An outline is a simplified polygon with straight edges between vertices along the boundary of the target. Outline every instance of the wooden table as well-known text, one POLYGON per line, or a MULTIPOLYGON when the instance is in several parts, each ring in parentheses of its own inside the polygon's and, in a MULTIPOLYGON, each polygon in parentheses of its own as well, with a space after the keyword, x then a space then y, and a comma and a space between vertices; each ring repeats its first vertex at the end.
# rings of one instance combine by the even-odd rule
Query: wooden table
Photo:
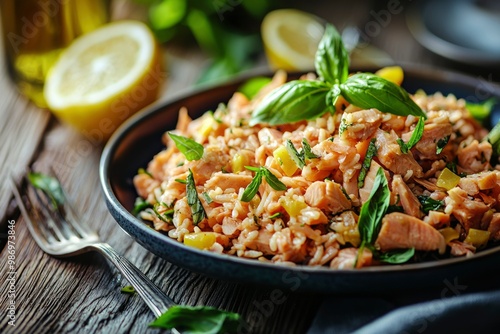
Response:
MULTIPOLYGON (((43 253, 36 245, 15 207, 8 179, 10 175, 19 176, 28 165, 53 165, 64 186, 78 204, 83 220, 95 229, 103 239, 140 268, 144 273, 178 303, 192 305, 204 304, 239 312, 250 324, 247 332, 272 333, 302 333, 306 331, 318 307, 325 296, 282 290, 287 300, 269 310, 263 309, 263 303, 270 298, 273 288, 261 286, 243 285, 235 282, 223 281, 196 274, 173 265, 145 250, 122 231, 107 211, 101 192, 98 176, 98 167, 102 146, 92 144, 69 127, 60 123, 46 110, 39 109, 17 93, 2 67, 0 83, 0 219, 2 246, 5 246, 6 226, 15 221, 15 274, 9 274, 7 246, 2 248, 0 260, 1 310, 0 333, 151 333, 160 331, 147 328, 154 317, 139 296, 123 294, 119 290, 128 283, 97 254, 88 254, 67 260, 57 260, 43 253), (10 300, 7 293, 11 277, 15 277, 15 328, 10 325, 5 311, 10 300)), ((387 51, 396 62, 415 62, 450 66, 421 48, 410 35, 404 23, 404 15, 395 15, 390 23, 371 42, 387 51)), ((198 76, 205 57, 196 52, 187 53, 166 50, 166 59, 169 65, 168 83, 161 99, 166 100, 190 89, 198 76)), ((350 23, 359 23, 359 15, 354 16, 333 10, 326 12, 319 7, 309 10, 328 18, 340 28, 350 23)))

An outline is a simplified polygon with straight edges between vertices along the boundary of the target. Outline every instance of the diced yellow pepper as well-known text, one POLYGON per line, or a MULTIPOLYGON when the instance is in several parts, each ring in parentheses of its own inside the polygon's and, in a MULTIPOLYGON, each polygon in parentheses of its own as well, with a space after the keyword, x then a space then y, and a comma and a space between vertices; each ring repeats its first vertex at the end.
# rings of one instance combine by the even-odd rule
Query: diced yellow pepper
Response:
POLYGON ((445 168, 438 177, 436 185, 439 187, 444 188, 447 190, 449 190, 457 186, 460 180, 460 177, 447 168, 445 168))
POLYGON ((488 231, 480 230, 472 228, 470 228, 467 236, 464 242, 472 245, 477 248, 481 248, 487 245, 490 236, 490 232, 488 231))
POLYGON ((307 207, 307 205, 305 202, 285 197, 281 200, 281 204, 288 214, 295 217, 299 215, 301 210, 307 207))
POLYGON ((237 173, 241 172, 246 169, 243 167, 249 165, 249 161, 248 156, 240 154, 241 153, 235 153, 233 157, 232 158, 231 164, 232 170, 233 173, 237 173))
POLYGON ((439 230, 439 231, 443 236, 445 240, 446 243, 449 243, 450 241, 458 239, 460 235, 458 231, 451 227, 446 227, 444 228, 439 230))
POLYGON ((213 132, 215 124, 215 121, 213 117, 210 113, 206 113, 202 116, 203 120, 202 123, 198 131, 198 133, 201 137, 206 138, 208 137, 211 132, 213 132))
POLYGON ((191 233, 184 235, 184 244, 188 246, 196 248, 201 249, 201 250, 210 248, 215 242, 216 241, 216 237, 215 233, 211 232, 200 232, 196 233, 191 233))
POLYGON ((295 173, 298 168, 298 167, 290 156, 285 146, 281 145, 273 152, 273 156, 277 161, 282 170, 287 176, 291 176, 295 173))
POLYGON ((403 69, 399 66, 388 66, 390 67, 385 67, 378 70, 375 74, 394 83, 398 85, 402 84, 404 78, 404 74, 403 69))

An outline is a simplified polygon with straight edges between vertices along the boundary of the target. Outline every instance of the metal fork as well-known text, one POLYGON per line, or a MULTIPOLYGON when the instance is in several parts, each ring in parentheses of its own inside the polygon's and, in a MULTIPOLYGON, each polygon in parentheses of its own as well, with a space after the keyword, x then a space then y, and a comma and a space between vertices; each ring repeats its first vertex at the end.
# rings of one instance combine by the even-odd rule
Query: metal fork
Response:
MULTIPOLYGON (((116 252, 109 244, 101 242, 97 233, 89 229, 86 225, 82 224, 71 204, 68 201, 68 196, 64 196, 65 202, 61 205, 54 205, 48 195, 43 191, 34 187, 25 175, 18 184, 11 178, 13 192, 21 212, 34 239, 42 250, 52 256, 59 258, 69 257, 92 251, 98 251, 115 266, 143 299, 156 317, 160 315, 175 304, 169 297, 152 282, 134 265, 128 260, 116 252)), ((173 328, 172 333, 180 333, 173 328)), ((56 175, 49 175, 57 179, 56 175)))

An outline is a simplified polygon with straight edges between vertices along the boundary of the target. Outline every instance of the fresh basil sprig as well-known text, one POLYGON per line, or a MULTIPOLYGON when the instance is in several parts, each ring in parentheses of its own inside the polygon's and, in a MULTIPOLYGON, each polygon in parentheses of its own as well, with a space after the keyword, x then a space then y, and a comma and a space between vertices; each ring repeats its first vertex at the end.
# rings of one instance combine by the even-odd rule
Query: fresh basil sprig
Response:
POLYGON ((188 173, 186 180, 186 186, 187 202, 190 207, 192 212, 193 224, 198 225, 202 220, 206 218, 206 213, 200 199, 199 199, 192 171, 189 168, 188 173))
POLYGON ((360 235, 361 245, 354 265, 356 268, 357 260, 365 247, 373 251, 376 257, 383 262, 395 264, 407 262, 414 254, 414 249, 400 250, 395 250, 383 253, 376 250, 374 245, 380 231, 382 224, 382 220, 386 213, 390 205, 390 192, 387 179, 382 168, 379 168, 368 200, 361 207, 358 223, 358 228, 360 235))
POLYGON ((396 139, 399 145, 402 152, 402 153, 406 154, 413 147, 419 142, 423 135, 424 129, 424 118, 420 117, 414 130, 407 144, 400 138, 396 139))
POLYGON ((185 156, 188 161, 198 160, 202 158, 204 151, 204 147, 192 139, 177 135, 173 133, 169 132, 168 134, 174 142, 176 146, 179 150, 185 156))
POLYGON ((257 193, 260 186, 262 182, 262 178, 265 178, 267 183, 275 190, 279 191, 283 191, 287 189, 286 185, 284 184, 268 169, 264 167, 259 167, 245 166, 245 168, 256 173, 254 177, 243 193, 240 201, 246 202, 250 202, 257 193))
POLYGON ((413 115, 426 118, 425 114, 415 103, 404 89, 390 81, 370 73, 359 73, 348 77, 349 58, 340 36, 332 25, 327 25, 325 32, 320 42, 315 59, 315 68, 320 77, 319 81, 301 80, 291 81, 275 89, 263 99, 253 112, 249 124, 252 126, 259 123, 266 123, 272 125, 276 125, 314 119, 329 111, 334 112, 337 99, 342 96, 350 103, 362 108, 376 108, 380 111, 403 116, 413 115))
POLYGON ((168 329, 176 328, 184 333, 199 334, 204 333, 208 334, 229 333, 236 333, 241 321, 239 314, 222 310, 216 308, 205 306, 197 306, 193 307, 189 306, 177 305, 170 308, 153 322, 149 324, 149 327, 168 329))

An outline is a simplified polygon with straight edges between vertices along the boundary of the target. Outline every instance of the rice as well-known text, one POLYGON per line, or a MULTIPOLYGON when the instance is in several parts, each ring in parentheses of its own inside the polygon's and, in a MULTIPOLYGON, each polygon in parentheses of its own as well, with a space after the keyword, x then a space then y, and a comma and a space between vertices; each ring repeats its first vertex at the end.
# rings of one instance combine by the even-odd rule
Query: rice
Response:
MULTIPOLYGON (((361 207, 370 191, 370 171, 375 165, 384 168, 391 190, 391 204, 403 211, 404 217, 410 216, 430 226, 439 226, 431 214, 420 207, 411 209, 418 195, 442 201, 443 206, 437 210, 450 221, 443 226, 456 232, 458 237, 446 241, 448 251, 440 256, 466 255, 472 253, 467 235, 470 228, 488 232, 491 241, 500 239, 500 215, 499 211, 500 179, 499 165, 490 165, 492 147, 484 138, 488 132, 467 111, 465 101, 450 95, 418 93, 411 97, 427 114, 423 139, 405 155, 397 147, 396 138, 408 139, 419 118, 410 115, 406 117, 383 113, 375 109, 362 110, 344 101, 333 115, 328 113, 314 120, 271 127, 265 125, 247 126, 251 113, 267 93, 285 82, 286 76, 280 71, 253 101, 236 92, 227 105, 221 104, 214 113, 208 113, 192 121, 183 107, 179 114, 179 123, 174 133, 195 140, 204 146, 203 158, 189 162, 168 136, 164 137, 166 148, 152 159, 147 168, 147 172, 136 175, 133 181, 137 191, 152 207, 141 213, 140 218, 152 222, 155 229, 182 243, 186 234, 214 233, 216 242, 194 246, 210 251, 267 262, 348 268, 379 264, 367 248, 360 252, 360 236, 357 224, 361 207), (471 196, 458 184, 449 192, 435 185, 440 175, 451 162, 458 172, 466 175, 467 182, 482 172, 493 173, 496 181, 471 196), (289 140, 299 149, 304 138, 318 158, 308 159, 303 169, 292 166, 292 172, 286 170, 284 162, 276 158, 276 151, 289 140), (253 198, 248 203, 240 200, 254 173, 243 166, 265 167, 286 186, 287 191, 276 191, 264 180, 253 198), (207 217, 195 225, 186 195, 186 185, 178 180, 186 180, 189 169, 193 173, 197 193, 207 217), (364 186, 359 188, 358 180, 369 141, 375 138, 380 148, 372 162, 364 186), (441 153, 435 153, 436 140, 447 137, 448 142, 441 153), (463 221, 468 214, 479 223, 471 225, 463 221), (394 181, 397 174, 404 180, 398 187, 394 181), (442 137, 431 138, 429 134, 444 131, 442 137), (392 158, 380 155, 381 150, 393 154, 392 158), (350 125, 340 132, 342 122, 350 125), (165 218, 170 211, 171 217, 165 218)), ((418 250, 426 250, 417 243, 414 247, 418 250)), ((383 230, 379 238, 386 237, 383 230)))

